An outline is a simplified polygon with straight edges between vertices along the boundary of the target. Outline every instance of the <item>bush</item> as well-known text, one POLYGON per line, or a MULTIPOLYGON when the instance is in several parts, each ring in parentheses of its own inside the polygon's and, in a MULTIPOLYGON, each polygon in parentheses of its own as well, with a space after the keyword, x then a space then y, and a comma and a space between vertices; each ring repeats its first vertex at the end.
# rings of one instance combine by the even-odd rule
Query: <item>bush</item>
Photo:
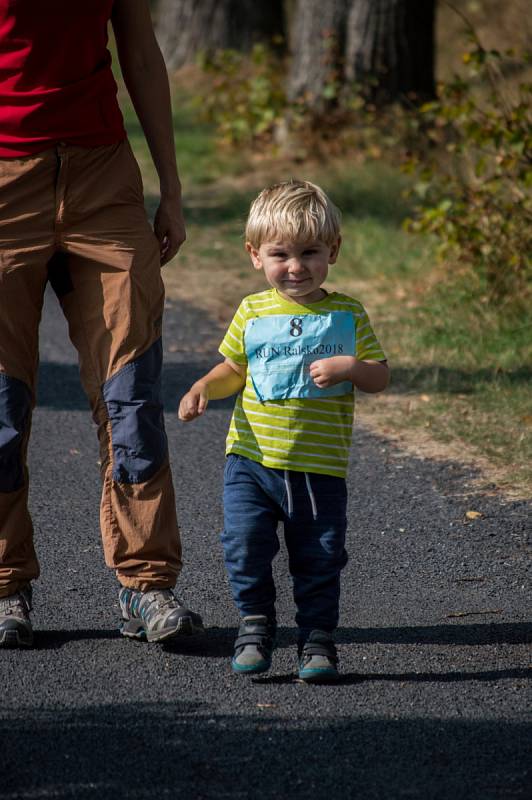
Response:
POLYGON ((341 155, 359 159, 388 157, 405 163, 405 170, 417 176, 414 186, 417 210, 407 226, 410 231, 434 234, 438 240, 441 259, 469 272, 476 298, 489 303, 510 303, 524 307, 530 297, 532 238, 532 138, 531 85, 524 82, 510 90, 501 68, 509 65, 514 73, 525 71, 531 58, 484 49, 471 27, 472 49, 463 57, 469 74, 440 87, 439 100, 417 108, 394 105, 378 109, 365 101, 360 86, 339 84, 333 77, 323 92, 327 107, 317 114, 313 103, 302 98, 290 103, 284 89, 285 63, 266 45, 256 45, 249 56, 232 50, 220 51, 202 62, 203 69, 212 77, 211 90, 200 99, 203 114, 216 125, 223 142, 232 146, 281 144, 287 152, 301 158, 341 155))
MULTIPOLYGON (((472 32, 473 48, 463 57, 470 70, 467 78, 456 77, 451 83, 441 88, 439 101, 427 104, 420 109, 429 138, 435 145, 432 157, 412 158, 406 169, 417 173, 418 181, 413 188, 419 202, 416 218, 406 224, 411 231, 434 233, 440 242, 439 252, 442 258, 472 269, 471 277, 486 301, 524 306, 530 295, 532 240, 532 116, 530 103, 532 86, 524 82, 510 90, 502 72, 503 55, 496 51, 486 51, 472 32)), ((518 61, 508 52, 506 58, 512 58, 513 71, 523 70, 529 58, 518 61)))
POLYGON ((236 145, 269 138, 276 125, 283 116, 286 105, 286 98, 283 86, 284 71, 279 60, 265 44, 256 44, 249 55, 233 50, 220 50, 209 56, 203 56, 200 61, 201 68, 212 77, 211 90, 205 95, 198 98, 198 104, 204 117, 216 125, 222 142, 229 145, 236 145))
POLYGON ((394 145, 398 139, 396 129, 405 130, 406 116, 397 109, 390 112, 375 108, 365 101, 361 87, 354 84, 342 84, 333 73, 323 89, 322 103, 316 104, 314 97, 303 96, 290 101, 285 90, 286 62, 275 50, 265 44, 256 44, 250 54, 232 50, 220 50, 199 58, 200 69, 210 78, 208 89, 196 97, 196 104, 203 118, 215 124, 221 142, 232 147, 253 146, 297 144, 297 152, 302 158, 307 154, 349 154, 355 149, 364 157, 380 158, 384 150, 394 145))

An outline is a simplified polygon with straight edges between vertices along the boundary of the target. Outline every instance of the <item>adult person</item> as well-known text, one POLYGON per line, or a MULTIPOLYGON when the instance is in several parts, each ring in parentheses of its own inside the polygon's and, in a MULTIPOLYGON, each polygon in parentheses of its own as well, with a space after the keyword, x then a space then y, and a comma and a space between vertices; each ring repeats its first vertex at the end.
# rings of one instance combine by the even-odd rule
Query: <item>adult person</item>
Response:
POLYGON ((161 334, 164 294, 160 268, 176 254, 185 237, 179 178, 176 165, 167 72, 154 35, 147 0, 91 0, 90 4, 59 0, 36 3, 25 0, 0 0, 0 646, 30 646, 34 640, 31 623, 31 583, 40 575, 28 506, 28 473, 25 461, 34 401, 38 354, 38 330, 45 286, 51 279, 68 322, 70 337, 79 353, 81 379, 98 427, 103 485, 100 518, 106 564, 117 572, 124 635, 156 641, 203 630, 201 618, 183 605, 172 592, 181 567, 181 550, 160 393, 162 355, 161 334), (144 208, 141 177, 125 134, 106 41, 109 19, 112 25, 125 82, 147 140, 160 181, 160 202, 152 231, 144 208))

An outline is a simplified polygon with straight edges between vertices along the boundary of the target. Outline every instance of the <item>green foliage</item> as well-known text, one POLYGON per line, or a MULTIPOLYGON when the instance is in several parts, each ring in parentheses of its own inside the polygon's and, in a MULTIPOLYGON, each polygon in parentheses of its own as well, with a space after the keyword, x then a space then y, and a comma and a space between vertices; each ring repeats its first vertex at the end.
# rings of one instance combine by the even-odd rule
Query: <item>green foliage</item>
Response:
MULTIPOLYGON (((350 155, 356 152, 358 157, 379 159, 401 141, 406 146, 411 136, 417 137, 417 118, 399 108, 379 109, 367 103, 362 86, 343 83, 335 69, 331 69, 320 96, 302 95, 290 101, 285 90, 286 62, 265 44, 256 44, 250 54, 229 50, 221 50, 209 55, 202 55, 199 64, 208 79, 208 87, 196 95, 196 105, 204 120, 216 125, 219 141, 233 148, 275 146, 301 159, 314 156, 350 155)), ((327 46, 334 48, 334 37, 327 46)))
MULTIPOLYGON (((464 55, 464 63, 470 68, 468 77, 458 77, 440 89, 440 101, 424 105, 420 110, 429 141, 434 146, 407 162, 406 170, 416 173, 418 179, 414 189, 419 205, 415 218, 406 224, 411 231, 433 233, 439 240, 439 254, 445 260, 471 269, 471 289, 489 303, 524 305, 529 297, 532 262, 532 113, 531 109, 532 85, 523 82, 511 91, 502 75, 503 56, 497 50, 486 51, 472 32, 473 49, 464 55)), ((506 58, 513 57, 513 70, 523 69, 525 62, 518 62, 513 54, 506 54, 506 58)))
POLYGON ((469 271, 471 291, 489 305, 508 303, 525 307, 530 295, 532 239, 532 85, 524 81, 510 89, 503 76, 503 68, 525 73, 530 56, 520 60, 513 54, 484 49, 470 26, 471 50, 463 58, 468 73, 440 87, 440 99, 416 109, 398 105, 378 108, 368 103, 360 86, 343 84, 332 70, 320 103, 305 95, 289 102, 284 87, 286 64, 266 45, 256 45, 250 55, 224 50, 204 59, 202 66, 211 79, 209 90, 201 96, 201 109, 209 121, 215 123, 222 141, 234 147, 276 145, 299 160, 342 155, 361 160, 386 158, 405 163, 405 171, 413 175, 417 212, 406 224, 408 230, 435 235, 441 259, 460 272, 469 271))
POLYGON ((283 70, 278 59, 265 44, 256 44, 249 55, 233 50, 220 50, 209 56, 201 56, 200 65, 205 72, 212 77, 210 91, 198 99, 202 113, 207 120, 215 123, 222 141, 227 144, 237 145, 268 137, 283 114, 286 104, 286 98, 283 86, 283 70))

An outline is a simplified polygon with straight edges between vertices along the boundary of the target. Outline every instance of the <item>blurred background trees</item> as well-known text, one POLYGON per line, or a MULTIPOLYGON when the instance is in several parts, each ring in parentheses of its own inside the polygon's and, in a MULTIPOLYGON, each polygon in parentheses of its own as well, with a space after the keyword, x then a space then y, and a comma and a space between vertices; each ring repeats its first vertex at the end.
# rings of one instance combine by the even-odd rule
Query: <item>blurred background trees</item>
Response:
POLYGON ((255 0, 161 0, 154 6, 157 17, 157 36, 168 67, 174 69, 196 61, 199 53, 212 53, 218 50, 229 48, 245 52, 249 51, 254 43, 266 41, 270 43, 285 36, 283 0, 271 0, 267 3, 255 2, 255 0))
POLYGON ((318 110, 327 98, 327 88, 336 83, 338 92, 345 85, 357 84, 367 99, 379 104, 399 100, 415 103, 434 97, 434 36, 435 2, 430 0, 334 0, 324 3, 317 0, 297 0, 295 11, 291 19, 290 32, 291 55, 288 79, 288 96, 292 99, 302 96, 318 110))
POLYGON ((333 84, 338 90, 346 83, 364 86, 367 94, 375 103, 407 98, 412 102, 434 97, 434 36, 435 0, 286 0, 258 3, 253 0, 160 0, 157 6, 158 21, 157 33, 168 67, 177 68, 195 61, 200 52, 209 57, 222 48, 246 53, 258 42, 273 45, 278 53, 288 56, 286 68, 286 91, 290 99, 305 98, 305 103, 319 111, 331 97, 333 84))
POLYGON ((512 36, 526 46, 530 20, 520 0, 513 0, 502 9, 494 0, 455 0, 451 2, 431 0, 273 0, 267 4, 246 0, 158 0, 157 33, 169 68, 200 64, 205 79, 197 95, 203 116, 216 125, 222 144, 260 149, 271 148, 281 155, 302 161, 312 157, 385 158, 412 174, 413 219, 407 224, 412 232, 428 232, 440 240, 441 259, 471 267, 480 293, 491 303, 527 304, 530 296, 532 237, 532 130, 530 54, 498 47, 497 32, 513 25, 512 36), (439 16, 445 12, 447 29, 461 42, 462 56, 454 61, 446 82, 436 87, 435 66, 438 49, 449 45, 436 35, 436 5, 439 16), (486 14, 494 18, 486 29, 486 14))

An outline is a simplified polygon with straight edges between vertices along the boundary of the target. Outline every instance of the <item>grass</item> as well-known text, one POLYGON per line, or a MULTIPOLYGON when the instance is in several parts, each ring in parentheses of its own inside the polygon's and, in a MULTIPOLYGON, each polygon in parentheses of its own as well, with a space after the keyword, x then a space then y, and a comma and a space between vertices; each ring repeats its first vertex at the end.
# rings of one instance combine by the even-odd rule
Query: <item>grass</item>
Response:
MULTIPOLYGON (((249 202, 265 184, 296 174, 322 184, 343 211, 343 244, 339 262, 331 269, 329 286, 358 296, 366 306, 392 366, 393 382, 387 394, 362 400, 359 410, 364 421, 414 449, 422 442, 427 455, 457 456, 480 463, 495 482, 518 496, 528 496, 532 483, 532 414, 530 409, 531 319, 482 305, 470 275, 436 265, 434 246, 429 239, 405 233, 400 226, 410 210, 403 194, 406 179, 391 166, 378 162, 289 163, 275 158, 217 149, 212 128, 198 121, 189 101, 181 93, 174 99, 176 142, 185 194, 188 240, 179 257, 164 269, 168 295, 185 299, 209 311, 222 325, 229 321, 242 295, 265 288, 262 276, 253 270, 243 249, 242 232, 249 202)), ((148 207, 153 213, 157 202, 157 183, 141 130, 127 103, 123 102, 129 135, 143 172, 148 207)))

